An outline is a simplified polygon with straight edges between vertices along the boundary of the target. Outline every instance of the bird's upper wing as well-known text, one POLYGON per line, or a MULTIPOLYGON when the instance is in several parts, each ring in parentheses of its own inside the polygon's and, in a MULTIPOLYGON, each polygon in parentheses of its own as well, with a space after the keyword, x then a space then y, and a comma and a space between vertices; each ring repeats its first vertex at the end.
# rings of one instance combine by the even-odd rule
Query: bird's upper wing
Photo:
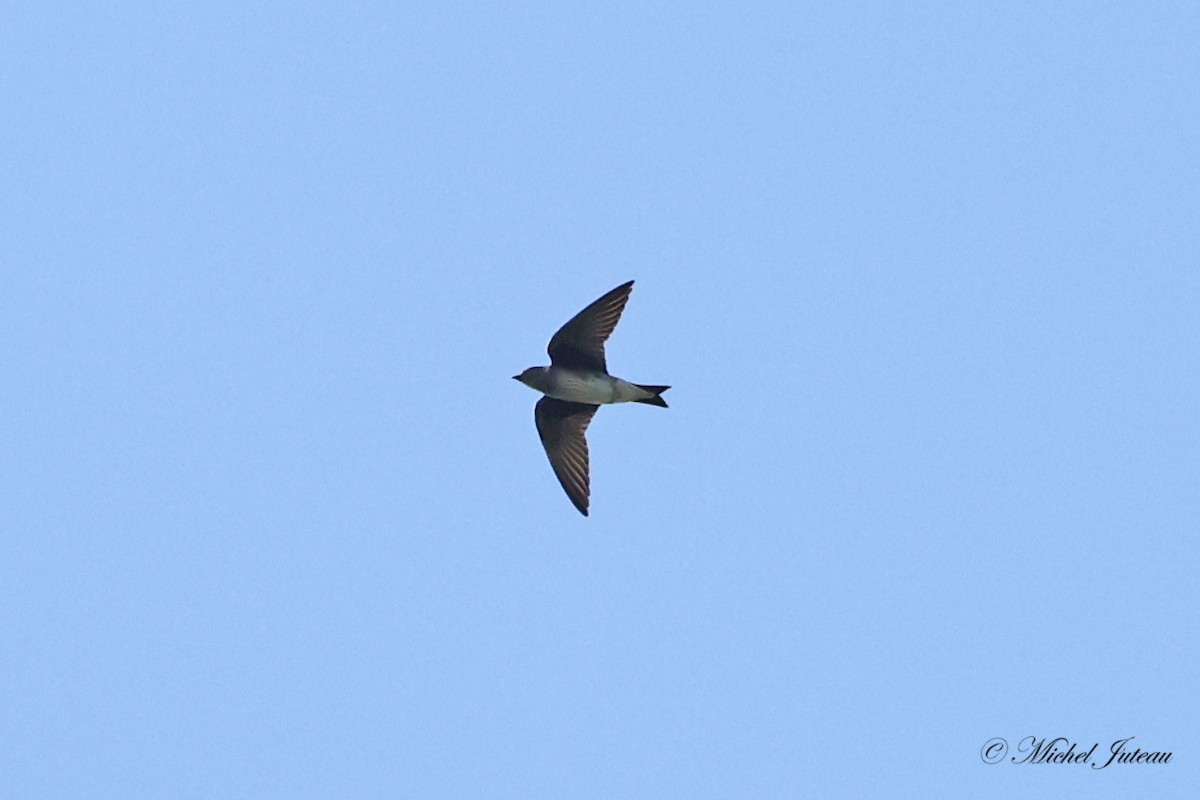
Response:
POLYGON ((589 305, 564 325, 549 341, 548 351, 553 365, 563 367, 607 373, 604 349, 605 342, 614 329, 628 300, 634 281, 630 280, 607 293, 589 305))
POLYGON ((557 478, 573 504, 583 515, 587 517, 590 493, 589 474, 589 455, 585 432, 592 418, 599 406, 558 400, 550 397, 544 397, 535 405, 535 422, 542 443, 557 478))

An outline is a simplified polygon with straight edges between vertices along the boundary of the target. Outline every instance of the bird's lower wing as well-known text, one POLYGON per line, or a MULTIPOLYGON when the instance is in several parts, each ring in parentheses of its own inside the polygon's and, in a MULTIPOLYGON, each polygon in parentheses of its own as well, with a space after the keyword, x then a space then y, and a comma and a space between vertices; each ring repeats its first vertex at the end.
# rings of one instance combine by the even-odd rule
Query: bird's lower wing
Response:
POLYGON ((535 406, 535 421, 538 433, 551 465, 560 483, 571 501, 584 516, 588 515, 590 490, 589 471, 589 454, 585 432, 599 405, 564 401, 544 396, 535 406))

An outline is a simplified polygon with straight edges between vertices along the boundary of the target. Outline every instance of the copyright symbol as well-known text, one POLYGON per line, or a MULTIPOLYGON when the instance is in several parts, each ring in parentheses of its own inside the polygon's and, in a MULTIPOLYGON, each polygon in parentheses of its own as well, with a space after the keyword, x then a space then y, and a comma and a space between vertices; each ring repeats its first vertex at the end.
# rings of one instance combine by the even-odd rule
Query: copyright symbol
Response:
POLYGON ((985 764, 995 764, 1002 760, 1008 750, 1008 745, 1005 739, 998 737, 989 740, 984 744, 981 750, 981 758, 985 764))

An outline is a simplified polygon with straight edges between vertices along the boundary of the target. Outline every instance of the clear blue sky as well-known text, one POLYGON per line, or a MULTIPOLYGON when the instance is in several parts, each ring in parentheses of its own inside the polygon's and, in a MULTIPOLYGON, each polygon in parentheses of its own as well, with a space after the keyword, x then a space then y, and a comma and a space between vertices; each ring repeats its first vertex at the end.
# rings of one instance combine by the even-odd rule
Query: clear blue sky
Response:
POLYGON ((1200 10, 1194 3, 890 3, 582 4, 7 4, 0 17, 0 792, 5 798, 407 798, 1186 797, 1200 784, 1197 547, 1200 511, 1200 10), (634 404, 602 409, 591 426, 593 516, 577 515, 553 477, 533 429, 534 394, 509 377, 544 360, 547 338, 587 302, 631 277, 638 283, 608 350, 611 370, 634 381, 671 384, 669 411, 634 404), (1174 751, 1168 766, 984 765, 984 742, 1035 736, 1174 751))

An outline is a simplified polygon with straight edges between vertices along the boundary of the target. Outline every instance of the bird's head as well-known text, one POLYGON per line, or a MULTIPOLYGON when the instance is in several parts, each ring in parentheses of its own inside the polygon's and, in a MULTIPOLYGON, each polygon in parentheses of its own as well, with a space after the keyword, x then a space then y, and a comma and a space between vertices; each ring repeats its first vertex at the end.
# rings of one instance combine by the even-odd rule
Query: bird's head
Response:
POLYGON ((518 381, 532 388, 536 388, 542 375, 546 371, 546 367, 531 367, 526 369, 518 375, 513 376, 513 379, 518 381))

